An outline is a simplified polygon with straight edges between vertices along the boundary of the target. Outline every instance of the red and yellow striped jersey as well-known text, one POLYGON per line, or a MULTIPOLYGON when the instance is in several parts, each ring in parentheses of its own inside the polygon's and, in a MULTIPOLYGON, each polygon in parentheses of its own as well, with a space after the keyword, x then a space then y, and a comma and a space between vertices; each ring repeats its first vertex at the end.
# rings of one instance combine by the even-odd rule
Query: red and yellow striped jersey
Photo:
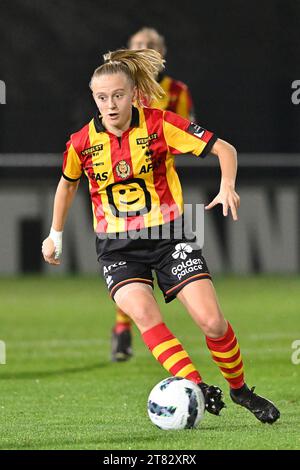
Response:
POLYGON ((194 120, 194 109, 192 100, 190 92, 186 84, 180 81, 174 79, 166 75, 163 75, 159 83, 165 92, 166 96, 159 100, 152 102, 150 107, 166 110, 172 111, 187 119, 194 120))
POLYGON ((165 96, 160 99, 154 101, 150 103, 150 107, 164 110, 168 110, 174 112, 187 119, 194 120, 194 108, 192 100, 191 94, 186 84, 180 81, 174 79, 169 76, 165 75, 161 75, 158 80, 159 83, 165 92, 165 96))
POLYGON ((169 111, 147 108, 133 108, 131 125, 119 138, 105 129, 99 116, 93 119, 77 133, 71 135, 64 155, 63 174, 66 179, 73 181, 79 179, 83 171, 88 178, 94 218, 94 228, 97 233, 113 233, 160 225, 172 221, 183 213, 182 190, 174 164, 174 155, 191 153, 203 157, 208 153, 217 138, 214 134, 169 111))

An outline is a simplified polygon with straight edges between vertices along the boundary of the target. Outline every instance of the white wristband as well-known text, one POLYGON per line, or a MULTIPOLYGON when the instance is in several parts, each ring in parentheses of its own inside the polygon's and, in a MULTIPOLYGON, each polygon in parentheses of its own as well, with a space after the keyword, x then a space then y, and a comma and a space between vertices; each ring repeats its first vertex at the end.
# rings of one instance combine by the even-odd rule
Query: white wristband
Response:
POLYGON ((54 243, 55 249, 55 259, 57 259, 61 256, 62 252, 62 238, 63 232, 61 231, 57 231, 51 227, 49 238, 51 238, 54 243))

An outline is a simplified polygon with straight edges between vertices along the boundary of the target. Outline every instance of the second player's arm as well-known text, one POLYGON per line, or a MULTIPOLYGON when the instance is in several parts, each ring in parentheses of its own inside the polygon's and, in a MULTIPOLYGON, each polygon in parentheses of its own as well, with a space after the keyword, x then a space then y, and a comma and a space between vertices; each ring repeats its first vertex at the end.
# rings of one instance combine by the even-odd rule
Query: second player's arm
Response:
POLYGON ((218 157, 221 170, 221 178, 220 189, 218 194, 211 203, 206 206, 206 209, 210 209, 219 203, 223 205, 223 215, 228 216, 228 209, 230 209, 234 220, 238 220, 237 211, 240 204, 240 199, 235 190, 235 184, 237 172, 237 154, 236 150, 232 145, 225 141, 220 139, 217 139, 210 152, 218 157))
MULTIPOLYGON (((62 233, 64 228, 65 222, 70 208, 74 199, 79 184, 79 180, 74 182, 66 180, 64 177, 61 177, 56 192, 54 202, 52 225, 53 231, 62 233)), ((59 260, 57 256, 55 256, 55 244, 52 237, 48 237, 44 240, 42 250, 45 261, 51 264, 60 264, 59 260)))

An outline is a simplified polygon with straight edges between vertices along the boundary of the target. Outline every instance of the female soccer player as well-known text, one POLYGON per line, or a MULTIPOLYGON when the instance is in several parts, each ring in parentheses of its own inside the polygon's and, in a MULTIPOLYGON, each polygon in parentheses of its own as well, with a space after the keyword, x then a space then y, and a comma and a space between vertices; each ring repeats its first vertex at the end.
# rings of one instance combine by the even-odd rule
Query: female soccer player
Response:
POLYGON ((204 382, 181 344, 166 326, 152 290, 153 286, 152 269, 156 272, 159 286, 168 302, 177 297, 206 337, 206 341, 213 358, 230 387, 230 396, 234 402, 248 409, 262 422, 274 423, 281 415, 273 403, 250 390, 244 380, 244 369, 239 345, 231 325, 225 320, 219 307, 206 263, 195 240, 179 233, 182 221, 183 205, 181 188, 173 162, 173 155, 190 153, 203 158, 209 151, 220 159, 221 181, 219 193, 206 209, 222 204, 224 217, 230 211, 235 221, 240 198, 235 191, 237 161, 235 148, 208 131, 172 112, 133 106, 158 97, 163 93, 155 78, 164 61, 156 51, 148 49, 138 51, 120 50, 106 54, 104 64, 96 69, 91 79, 90 86, 99 111, 96 117, 78 132, 71 135, 64 157, 63 174, 56 191, 52 226, 49 237, 44 241, 42 249, 45 260, 51 264, 59 264, 62 246, 62 233, 69 208, 73 200, 82 172, 88 177, 93 206, 98 259, 111 296, 119 307, 133 319, 152 354, 171 374, 189 379, 199 385, 203 392, 207 411, 218 416, 224 405, 221 390, 204 382))
MULTIPOLYGON (((172 111, 191 121, 195 120, 194 108, 190 91, 187 85, 182 82, 171 77, 160 71, 156 79, 159 84, 165 93, 157 99, 147 103, 147 106, 159 109, 172 111)), ((117 305, 116 310, 116 317, 115 324, 112 330, 111 347, 111 353, 112 361, 127 361, 132 355, 132 340, 131 327, 132 323, 130 317, 126 315, 117 305)), ((160 53, 164 59, 167 50, 166 47, 165 39, 155 28, 143 27, 132 35, 128 41, 128 47, 130 50, 153 49, 160 53)))

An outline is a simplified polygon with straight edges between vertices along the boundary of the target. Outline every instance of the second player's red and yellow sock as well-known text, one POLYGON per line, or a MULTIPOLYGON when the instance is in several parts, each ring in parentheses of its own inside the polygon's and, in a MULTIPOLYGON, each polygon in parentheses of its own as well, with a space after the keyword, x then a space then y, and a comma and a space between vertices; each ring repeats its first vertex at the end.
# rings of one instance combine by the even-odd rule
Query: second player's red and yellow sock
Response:
POLYGON ((244 371, 240 348, 233 330, 230 324, 228 322, 228 328, 224 336, 215 339, 213 338, 206 337, 206 342, 214 361, 218 366, 223 376, 228 382, 231 388, 238 389, 244 385, 244 371))
POLYGON ((119 334, 126 330, 130 330, 131 328, 132 322, 129 316, 122 311, 118 306, 116 309, 116 322, 114 328, 115 333, 119 334))
POLYGON ((183 348, 181 344, 175 336, 171 332, 163 322, 142 333, 143 340, 154 356, 171 375, 176 376, 183 377, 192 381, 198 384, 198 383, 202 382, 201 376, 193 364, 187 352, 183 348))

